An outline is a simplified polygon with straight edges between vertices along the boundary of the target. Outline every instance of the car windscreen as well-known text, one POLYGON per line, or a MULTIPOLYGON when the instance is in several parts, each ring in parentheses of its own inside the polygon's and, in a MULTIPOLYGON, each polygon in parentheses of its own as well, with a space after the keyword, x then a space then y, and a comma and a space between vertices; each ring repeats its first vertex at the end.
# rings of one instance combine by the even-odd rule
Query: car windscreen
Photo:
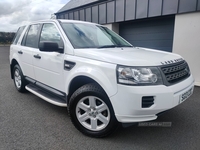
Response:
POLYGON ((67 36, 74 47, 74 48, 78 49, 87 48, 103 48, 122 47, 133 47, 122 38, 119 35, 105 27, 93 24, 77 23, 61 23, 62 27, 64 30, 67 36))

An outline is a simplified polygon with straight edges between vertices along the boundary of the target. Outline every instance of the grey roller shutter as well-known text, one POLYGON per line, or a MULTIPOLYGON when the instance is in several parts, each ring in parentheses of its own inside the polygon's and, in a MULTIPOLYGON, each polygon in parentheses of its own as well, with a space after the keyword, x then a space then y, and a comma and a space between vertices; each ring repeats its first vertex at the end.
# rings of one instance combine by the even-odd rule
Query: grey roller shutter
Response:
POLYGON ((175 17, 173 16, 166 16, 168 17, 163 17, 147 19, 133 21, 131 22, 125 22, 120 24, 119 30, 119 34, 133 45, 137 47, 143 47, 156 49, 165 51, 172 52, 173 43, 174 25, 175 17))

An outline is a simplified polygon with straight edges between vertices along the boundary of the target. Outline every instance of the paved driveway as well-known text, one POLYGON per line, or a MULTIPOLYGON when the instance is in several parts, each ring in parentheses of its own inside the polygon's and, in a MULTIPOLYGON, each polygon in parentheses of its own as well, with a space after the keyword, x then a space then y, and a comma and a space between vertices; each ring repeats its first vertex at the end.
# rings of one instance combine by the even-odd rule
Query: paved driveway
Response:
POLYGON ((189 150, 200 150, 200 87, 195 87, 194 94, 185 102, 174 109, 171 110, 159 117, 155 122, 172 122, 172 127, 144 127, 132 126, 128 128, 118 130, 112 135, 106 138, 101 139, 97 139, 84 136, 78 131, 74 127, 71 123, 66 109, 51 105, 30 93, 22 94, 18 93, 15 89, 13 82, 10 78, 8 54, 9 56, 9 47, 0 47, 0 150, 46 150, 86 150, 84 149, 93 150, 134 150, 132 149, 141 150, 146 150, 150 149, 154 150, 158 149, 159 150, 180 150, 184 149, 189 150))

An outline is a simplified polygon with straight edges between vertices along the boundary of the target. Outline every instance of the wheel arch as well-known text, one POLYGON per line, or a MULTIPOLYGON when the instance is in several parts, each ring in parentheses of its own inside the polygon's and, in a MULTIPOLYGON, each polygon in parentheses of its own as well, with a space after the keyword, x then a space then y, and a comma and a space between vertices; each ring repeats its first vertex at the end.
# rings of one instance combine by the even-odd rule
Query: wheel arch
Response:
POLYGON ((10 66, 11 79, 12 78, 13 80, 13 69, 16 64, 18 64, 19 66, 19 64, 16 59, 12 59, 10 66))
POLYGON ((69 100, 73 93, 79 88, 84 85, 91 83, 95 83, 104 91, 107 96, 108 96, 105 90, 104 89, 98 82, 91 78, 83 75, 79 75, 79 76, 74 77, 71 81, 68 87, 68 99, 67 103, 69 103, 69 100))

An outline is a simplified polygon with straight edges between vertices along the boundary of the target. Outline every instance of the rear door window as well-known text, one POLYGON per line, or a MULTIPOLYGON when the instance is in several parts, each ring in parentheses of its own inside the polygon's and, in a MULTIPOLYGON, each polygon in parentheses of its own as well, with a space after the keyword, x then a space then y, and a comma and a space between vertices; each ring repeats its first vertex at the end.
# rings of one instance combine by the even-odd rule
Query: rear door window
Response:
POLYGON ((38 48, 38 34, 40 27, 40 25, 38 24, 33 24, 35 25, 31 25, 26 36, 26 38, 24 44, 25 46, 34 48, 38 48))

